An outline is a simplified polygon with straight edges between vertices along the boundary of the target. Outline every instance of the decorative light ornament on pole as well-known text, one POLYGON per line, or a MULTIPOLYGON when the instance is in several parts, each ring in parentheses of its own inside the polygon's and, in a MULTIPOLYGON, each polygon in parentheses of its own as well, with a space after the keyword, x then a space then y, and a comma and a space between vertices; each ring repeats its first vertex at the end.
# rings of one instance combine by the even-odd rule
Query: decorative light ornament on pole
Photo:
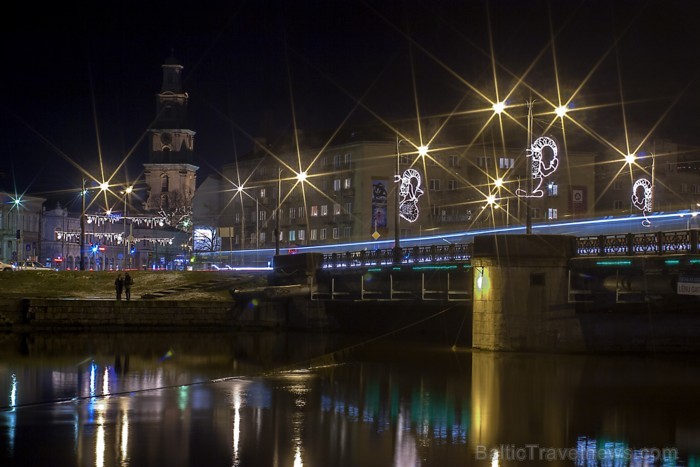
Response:
POLYGON ((541 188, 544 182, 544 179, 552 174, 557 170, 559 162, 557 145, 553 138, 542 136, 532 143, 532 136, 533 116, 532 111, 533 101, 528 101, 528 142, 527 157, 529 178, 528 179, 528 190, 516 189, 516 195, 525 199, 526 213, 526 234, 532 234, 532 216, 530 202, 530 198, 540 198, 544 196, 544 192, 541 188), (543 150, 548 147, 551 150, 552 154, 548 162, 544 158, 543 150), (534 185, 536 179, 537 186, 534 185))

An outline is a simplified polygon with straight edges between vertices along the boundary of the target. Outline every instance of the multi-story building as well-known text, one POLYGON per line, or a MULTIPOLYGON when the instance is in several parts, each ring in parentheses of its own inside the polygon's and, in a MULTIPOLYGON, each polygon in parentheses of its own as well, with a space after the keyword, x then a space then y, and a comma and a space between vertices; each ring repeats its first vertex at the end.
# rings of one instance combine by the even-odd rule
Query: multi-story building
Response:
POLYGON ((207 206, 219 205, 218 227, 223 227, 220 246, 221 251, 279 247, 284 250, 301 246, 366 241, 394 240, 397 234, 402 238, 412 238, 494 226, 525 225, 528 205, 532 219, 536 221, 590 217, 593 213, 595 155, 591 153, 558 153, 555 164, 550 148, 543 151, 541 164, 556 167, 556 171, 541 177, 530 188, 526 174, 533 170, 523 150, 495 151, 490 147, 430 148, 424 153, 419 146, 404 140, 394 141, 354 141, 296 152, 288 150, 275 153, 267 148, 222 168, 222 178, 210 181, 219 187, 208 191, 219 197, 218 201, 208 200, 207 206), (397 212, 400 216, 398 233, 396 227, 397 212), (536 193, 534 197, 523 197, 530 192, 536 193))
POLYGON ((595 208, 596 215, 640 215, 649 213, 687 210, 697 212, 700 205, 700 150, 696 147, 689 147, 662 140, 650 141, 627 158, 622 154, 610 152, 601 155, 596 166, 596 184, 597 202, 595 208))
POLYGON ((0 250, 1 259, 10 262, 27 259, 44 262, 42 251, 42 212, 45 199, 39 197, 26 195, 14 196, 6 192, 0 191, 0 236, 2 243, 0 250))

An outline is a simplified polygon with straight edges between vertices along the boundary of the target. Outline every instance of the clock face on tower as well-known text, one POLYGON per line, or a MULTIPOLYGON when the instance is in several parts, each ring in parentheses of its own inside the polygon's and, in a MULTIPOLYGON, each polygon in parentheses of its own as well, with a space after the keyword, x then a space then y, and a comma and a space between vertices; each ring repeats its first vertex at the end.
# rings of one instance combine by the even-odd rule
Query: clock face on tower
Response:
POLYGON ((172 137, 170 133, 162 133, 161 136, 161 141, 162 143, 167 145, 171 143, 172 141, 172 137))

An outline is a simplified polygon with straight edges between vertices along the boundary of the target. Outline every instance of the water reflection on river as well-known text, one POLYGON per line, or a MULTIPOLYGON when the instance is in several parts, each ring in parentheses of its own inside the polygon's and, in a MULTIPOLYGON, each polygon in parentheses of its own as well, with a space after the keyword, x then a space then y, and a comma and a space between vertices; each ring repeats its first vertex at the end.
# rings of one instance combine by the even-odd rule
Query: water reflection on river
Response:
POLYGON ((361 338, 265 333, 232 335, 223 333, 202 335, 166 334, 1 336, 0 345, 0 465, 65 466, 204 466, 227 465, 256 466, 313 466, 514 465, 531 460, 530 465, 572 465, 585 466, 700 465, 700 363, 696 357, 648 357, 548 355, 475 352, 411 340, 380 339, 359 345, 361 338))

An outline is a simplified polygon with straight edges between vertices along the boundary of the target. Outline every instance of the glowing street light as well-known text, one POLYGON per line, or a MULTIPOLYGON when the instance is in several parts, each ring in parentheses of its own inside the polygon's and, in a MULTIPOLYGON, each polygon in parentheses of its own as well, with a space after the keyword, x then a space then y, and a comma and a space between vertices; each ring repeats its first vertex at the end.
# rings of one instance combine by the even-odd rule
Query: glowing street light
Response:
POLYGON ((566 105, 561 105, 557 107, 556 106, 555 112, 557 116, 557 117, 562 118, 565 116, 569 109, 568 108, 566 105))
POLYGON ((496 188, 500 188, 502 187, 504 182, 502 177, 500 177, 494 180, 494 185, 496 188))
POLYGON ((502 102, 497 102, 492 105, 492 110, 493 108, 494 113, 499 114, 499 115, 504 112, 506 106, 506 102, 504 101, 500 101, 502 102))
POLYGON ((418 147, 418 155, 421 157, 423 157, 427 156, 429 148, 429 147, 425 145, 422 145, 418 147))
POLYGON ((307 177, 307 172, 305 171, 303 171, 296 174, 296 179, 297 177, 298 182, 303 182, 305 181, 307 177))
POLYGON ((636 155, 634 154, 626 154, 624 158, 626 163, 630 165, 634 163, 636 159, 636 155))

